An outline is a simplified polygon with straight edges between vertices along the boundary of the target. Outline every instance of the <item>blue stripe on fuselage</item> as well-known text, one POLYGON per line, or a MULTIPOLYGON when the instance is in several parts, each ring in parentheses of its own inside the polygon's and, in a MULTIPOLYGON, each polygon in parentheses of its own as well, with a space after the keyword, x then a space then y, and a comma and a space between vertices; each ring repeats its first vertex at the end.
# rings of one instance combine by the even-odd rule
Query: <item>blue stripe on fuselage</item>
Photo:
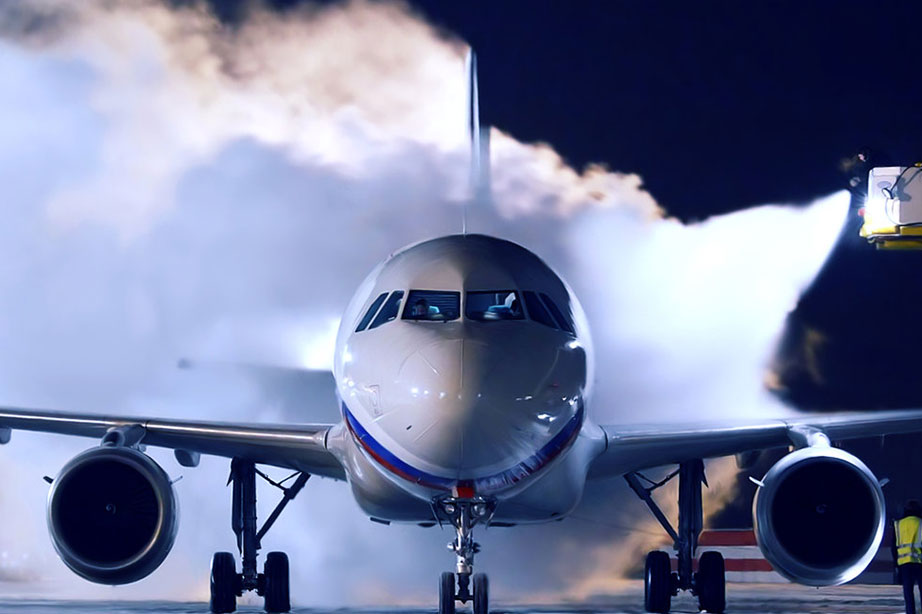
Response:
POLYGON ((537 472, 562 453, 577 436, 583 420, 584 410, 581 400, 577 412, 567 423, 548 443, 535 453, 513 467, 504 471, 486 477, 471 479, 459 479, 440 476, 420 470, 405 462, 388 450, 369 433, 359 422, 343 402, 342 408, 348 427, 353 436, 368 453, 380 464, 393 473, 409 481, 434 489, 450 491, 456 488, 471 488, 478 494, 508 487, 537 472))

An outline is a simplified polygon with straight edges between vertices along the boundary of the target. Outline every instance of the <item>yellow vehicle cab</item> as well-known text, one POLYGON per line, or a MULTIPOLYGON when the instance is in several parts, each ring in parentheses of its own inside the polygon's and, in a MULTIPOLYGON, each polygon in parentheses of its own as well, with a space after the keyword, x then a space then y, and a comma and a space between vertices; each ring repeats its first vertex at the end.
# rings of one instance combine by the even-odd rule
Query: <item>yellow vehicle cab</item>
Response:
POLYGON ((875 167, 870 170, 868 182, 868 195, 864 206, 860 212, 864 221, 859 234, 881 249, 922 249, 922 162, 912 166, 875 167))

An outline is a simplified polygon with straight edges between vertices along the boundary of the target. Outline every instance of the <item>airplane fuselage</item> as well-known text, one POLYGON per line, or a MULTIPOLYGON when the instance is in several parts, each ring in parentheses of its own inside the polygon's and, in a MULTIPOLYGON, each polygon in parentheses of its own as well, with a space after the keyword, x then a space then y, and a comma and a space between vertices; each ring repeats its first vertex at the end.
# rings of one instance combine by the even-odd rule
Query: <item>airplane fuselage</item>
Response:
POLYGON ((342 461, 359 505, 372 517, 384 520, 419 522, 432 521, 431 501, 441 496, 487 498, 497 502, 495 521, 536 522, 566 515, 579 501, 590 462, 604 447, 604 435, 586 416, 593 364, 587 321, 576 297, 556 273, 531 252, 514 243, 480 235, 454 235, 422 242, 395 253, 370 274, 359 288, 344 315, 337 340, 334 368, 343 421, 328 437, 328 446, 342 461))

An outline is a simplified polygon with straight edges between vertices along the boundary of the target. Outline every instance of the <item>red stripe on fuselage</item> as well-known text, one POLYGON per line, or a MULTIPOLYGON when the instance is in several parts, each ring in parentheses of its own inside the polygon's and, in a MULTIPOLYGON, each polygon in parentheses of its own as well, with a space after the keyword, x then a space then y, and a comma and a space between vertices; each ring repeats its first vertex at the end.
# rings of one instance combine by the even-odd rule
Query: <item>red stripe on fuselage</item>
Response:
POLYGON ((380 465, 392 473, 410 482, 420 484, 434 489, 445 490, 444 488, 438 485, 428 484, 422 482, 417 478, 407 473, 389 462, 381 456, 360 437, 354 430, 348 420, 346 420, 347 427, 355 440, 359 442, 364 450, 380 465))
POLYGON ((507 480, 506 485, 515 484, 525 477, 539 471, 556 458, 576 440, 581 429, 584 410, 582 405, 564 428, 541 450, 515 467, 492 476, 474 479, 456 480, 451 478, 438 476, 426 476, 424 472, 409 465, 384 447, 369 434, 343 404, 345 421, 351 435, 376 462, 390 472, 408 481, 432 489, 451 492, 460 491, 466 494, 457 496, 463 498, 473 498, 478 490, 483 491, 498 490, 494 483, 507 480), (565 439, 558 442, 558 438, 565 435, 565 439), (381 452, 376 451, 375 446, 381 447, 381 452), (388 459, 384 454, 392 457, 393 461, 388 459))

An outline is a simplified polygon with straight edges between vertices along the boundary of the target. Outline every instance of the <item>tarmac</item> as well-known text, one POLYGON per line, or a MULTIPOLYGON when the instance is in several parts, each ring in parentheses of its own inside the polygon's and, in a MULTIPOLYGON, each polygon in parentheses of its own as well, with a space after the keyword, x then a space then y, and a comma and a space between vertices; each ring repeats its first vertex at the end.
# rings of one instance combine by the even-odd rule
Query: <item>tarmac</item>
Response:
MULTIPOLYGON (((817 589, 787 584, 730 584, 727 591, 728 603, 726 614, 825 614, 848 613, 905 613, 900 587, 857 585, 817 589)), ((208 604, 159 601, 126 601, 120 602, 35 600, 0 598, 0 613, 35 614, 93 614, 190 613, 203 614, 208 612, 208 604)), ((630 583, 616 594, 599 596, 583 603, 567 603, 556 605, 521 605, 497 603, 491 607, 491 614, 642 614, 642 583, 630 583)), ((434 614, 434 606, 429 608, 334 608, 294 607, 292 613, 310 614, 434 614)), ((685 595, 681 595, 673 599, 672 612, 679 614, 698 613, 695 598, 685 595)), ((263 611, 257 606, 241 606, 237 612, 254 614, 263 611)), ((458 614, 468 614, 471 608, 458 606, 458 614)))

